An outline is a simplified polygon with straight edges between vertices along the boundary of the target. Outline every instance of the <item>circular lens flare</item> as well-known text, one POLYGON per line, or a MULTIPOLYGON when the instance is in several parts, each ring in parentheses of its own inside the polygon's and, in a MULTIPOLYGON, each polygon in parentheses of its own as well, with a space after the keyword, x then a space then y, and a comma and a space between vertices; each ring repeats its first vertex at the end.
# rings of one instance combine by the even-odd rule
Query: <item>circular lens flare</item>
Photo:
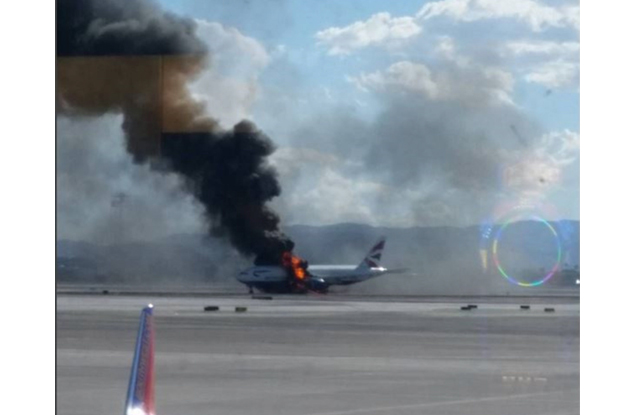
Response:
POLYGON ((523 215, 516 215, 504 223, 499 229, 494 239, 492 247, 492 255, 494 263, 501 275, 511 282, 519 286, 526 287, 533 287, 541 285, 550 279, 555 273, 559 269, 562 255, 562 250, 558 234, 551 224, 542 218, 535 215, 531 215, 527 216, 523 215), (545 225, 553 235, 556 241, 557 249, 557 259, 549 272, 541 279, 530 283, 517 280, 506 272, 499 261, 498 252, 499 241, 504 230, 513 222, 521 218, 525 218, 537 221, 545 225))

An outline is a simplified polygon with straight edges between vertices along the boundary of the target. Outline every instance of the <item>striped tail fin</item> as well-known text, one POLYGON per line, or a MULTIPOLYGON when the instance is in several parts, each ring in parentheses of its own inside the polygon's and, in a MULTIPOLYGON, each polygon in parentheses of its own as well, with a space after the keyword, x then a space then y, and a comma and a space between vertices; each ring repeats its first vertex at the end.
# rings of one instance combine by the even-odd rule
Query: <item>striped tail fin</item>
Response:
POLYGON ((380 267, 381 257, 384 249, 385 243, 385 237, 382 237, 370 250, 367 255, 359 265, 356 269, 365 269, 376 268, 380 267))
POLYGON ((154 394, 154 380, 155 376, 154 365, 154 337, 153 306, 150 304, 142 310, 132 366, 128 388, 125 410, 124 415, 155 415, 154 394))

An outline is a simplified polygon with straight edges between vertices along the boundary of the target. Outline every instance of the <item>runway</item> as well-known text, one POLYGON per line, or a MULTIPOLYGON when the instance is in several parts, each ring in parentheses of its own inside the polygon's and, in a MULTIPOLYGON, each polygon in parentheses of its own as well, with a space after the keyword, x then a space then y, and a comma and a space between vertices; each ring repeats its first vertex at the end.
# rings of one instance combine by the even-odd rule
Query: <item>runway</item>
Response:
POLYGON ((149 302, 155 305, 156 345, 156 405, 158 415, 224 414, 229 415, 402 415, 413 414, 436 415, 558 415, 579 413, 579 299, 540 299, 494 298, 431 299, 292 296, 274 296, 271 301, 229 296, 204 297, 151 295, 58 295, 57 300, 57 413, 68 415, 122 414, 140 308, 149 302), (459 310, 463 302, 479 305, 476 310, 459 310), (206 305, 220 306, 219 312, 204 312, 206 305), (248 307, 245 313, 234 312, 236 306, 248 307), (518 305, 531 303, 531 310, 521 310, 518 305), (544 307, 555 307, 555 312, 546 313, 544 307))

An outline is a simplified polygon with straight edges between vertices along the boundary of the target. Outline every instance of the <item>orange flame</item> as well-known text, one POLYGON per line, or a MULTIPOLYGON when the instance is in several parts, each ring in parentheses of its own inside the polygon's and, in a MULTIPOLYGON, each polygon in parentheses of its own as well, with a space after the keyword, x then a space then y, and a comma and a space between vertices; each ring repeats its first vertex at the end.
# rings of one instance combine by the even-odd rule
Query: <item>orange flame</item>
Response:
POLYGON ((294 255, 291 252, 285 251, 282 256, 282 266, 293 275, 294 278, 300 280, 304 280, 306 275, 306 271, 302 259, 294 255))

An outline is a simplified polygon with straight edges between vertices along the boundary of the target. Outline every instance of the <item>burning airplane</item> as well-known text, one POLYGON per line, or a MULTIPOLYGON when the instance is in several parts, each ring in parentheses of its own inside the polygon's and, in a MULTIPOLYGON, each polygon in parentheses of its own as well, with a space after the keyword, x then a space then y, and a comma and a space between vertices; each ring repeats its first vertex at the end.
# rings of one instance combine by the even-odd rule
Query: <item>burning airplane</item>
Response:
POLYGON ((385 241, 383 237, 371 248, 359 265, 310 265, 305 261, 288 251, 283 252, 281 265, 269 264, 258 264, 240 273, 237 277, 238 281, 246 285, 252 293, 255 288, 265 292, 278 293, 305 293, 309 291, 320 293, 327 293, 330 286, 337 285, 349 285, 365 281, 372 278, 391 273, 404 273, 406 269, 387 269, 380 265, 382 255, 385 245, 385 241))
POLYGON ((209 48, 195 35, 196 23, 191 19, 174 15, 161 9, 156 3, 145 0, 112 1, 108 0, 58 0, 57 7, 57 109, 59 115, 68 117, 95 116, 111 113, 122 114, 127 149, 136 163, 146 163, 156 169, 166 169, 183 177, 188 190, 202 204, 210 233, 228 240, 234 248, 246 257, 254 257, 256 266, 273 266, 283 269, 288 275, 292 291, 305 291, 310 278, 304 261, 293 255, 294 242, 281 231, 279 215, 267 206, 269 202, 281 193, 277 172, 266 160, 276 150, 273 142, 250 121, 242 120, 230 130, 221 129, 218 121, 210 116, 204 103, 193 97, 187 85, 203 71, 210 70, 209 48))

